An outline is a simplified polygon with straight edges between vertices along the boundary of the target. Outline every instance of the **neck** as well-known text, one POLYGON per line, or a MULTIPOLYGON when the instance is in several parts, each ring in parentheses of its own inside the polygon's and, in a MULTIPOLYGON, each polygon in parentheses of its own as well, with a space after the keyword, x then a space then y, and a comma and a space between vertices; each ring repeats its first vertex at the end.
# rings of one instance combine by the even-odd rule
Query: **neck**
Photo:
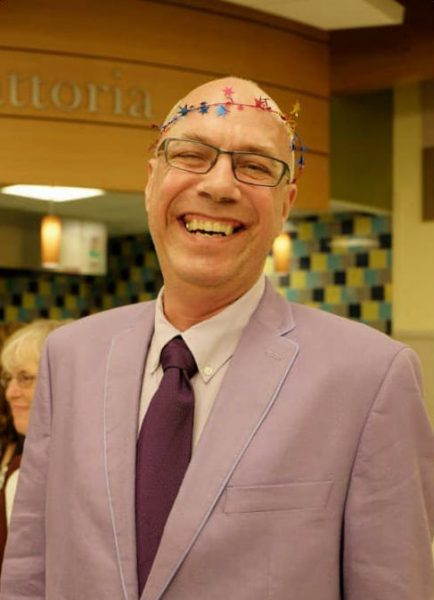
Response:
POLYGON ((184 331, 189 328, 198 323, 208 319, 217 314, 234 302, 250 289, 239 288, 229 290, 216 288, 199 288, 193 285, 170 285, 165 282, 163 299, 164 313, 169 322, 180 331, 184 331))

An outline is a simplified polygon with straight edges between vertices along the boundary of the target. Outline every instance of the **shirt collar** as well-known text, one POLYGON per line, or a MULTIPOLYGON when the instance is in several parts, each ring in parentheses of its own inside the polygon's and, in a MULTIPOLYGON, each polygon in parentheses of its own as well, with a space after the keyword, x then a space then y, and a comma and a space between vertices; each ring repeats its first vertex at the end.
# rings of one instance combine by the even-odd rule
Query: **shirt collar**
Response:
POLYGON ((265 276, 261 275, 257 282, 242 296, 233 303, 212 317, 193 326, 182 332, 178 331, 165 317, 163 309, 163 299, 164 287, 158 295, 156 305, 154 338, 149 359, 152 373, 159 367, 161 350, 174 336, 181 335, 195 358, 199 374, 206 384, 216 373, 233 355, 242 333, 250 318, 257 307, 265 289, 265 276))

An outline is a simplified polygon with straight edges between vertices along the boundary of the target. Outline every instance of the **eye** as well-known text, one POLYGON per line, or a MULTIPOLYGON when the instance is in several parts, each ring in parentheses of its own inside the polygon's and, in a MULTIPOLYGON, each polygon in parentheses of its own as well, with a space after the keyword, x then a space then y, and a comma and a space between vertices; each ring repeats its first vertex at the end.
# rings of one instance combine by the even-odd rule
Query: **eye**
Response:
POLYGON ((259 156, 246 155, 248 156, 238 156, 237 165, 237 169, 246 175, 256 178, 269 177, 273 177, 274 173, 273 166, 268 158, 259 156))

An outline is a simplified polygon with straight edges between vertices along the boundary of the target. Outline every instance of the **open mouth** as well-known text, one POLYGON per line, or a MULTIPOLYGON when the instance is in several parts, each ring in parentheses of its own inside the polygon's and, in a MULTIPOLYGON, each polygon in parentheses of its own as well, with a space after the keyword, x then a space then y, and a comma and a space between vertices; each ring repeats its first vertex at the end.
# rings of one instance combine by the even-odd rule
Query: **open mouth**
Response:
POLYGON ((182 220, 186 230, 191 234, 209 237, 228 237, 242 230, 245 227, 240 223, 233 222, 231 223, 219 221, 215 221, 206 219, 191 218, 183 217, 182 220))

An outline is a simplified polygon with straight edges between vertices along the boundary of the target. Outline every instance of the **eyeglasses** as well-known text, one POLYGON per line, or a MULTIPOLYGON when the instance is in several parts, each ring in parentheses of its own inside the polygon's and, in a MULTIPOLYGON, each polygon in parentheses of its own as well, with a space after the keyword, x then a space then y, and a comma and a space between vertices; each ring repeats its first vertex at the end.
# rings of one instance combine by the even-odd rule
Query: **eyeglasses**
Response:
POLYGON ((21 371, 16 376, 12 376, 9 374, 2 374, 0 377, 0 384, 2 388, 6 390, 9 385, 14 378, 19 387, 25 389, 29 389, 33 384, 37 376, 21 371))
POLYGON ((188 172, 200 174, 206 174, 214 167, 221 154, 228 154, 231 158, 233 175, 238 181, 251 185, 269 187, 276 187, 287 174, 290 181, 290 168, 287 163, 279 159, 259 153, 243 151, 227 151, 209 144, 193 140, 177 138, 166 138, 158 148, 157 154, 164 153, 167 164, 177 169, 188 172))

